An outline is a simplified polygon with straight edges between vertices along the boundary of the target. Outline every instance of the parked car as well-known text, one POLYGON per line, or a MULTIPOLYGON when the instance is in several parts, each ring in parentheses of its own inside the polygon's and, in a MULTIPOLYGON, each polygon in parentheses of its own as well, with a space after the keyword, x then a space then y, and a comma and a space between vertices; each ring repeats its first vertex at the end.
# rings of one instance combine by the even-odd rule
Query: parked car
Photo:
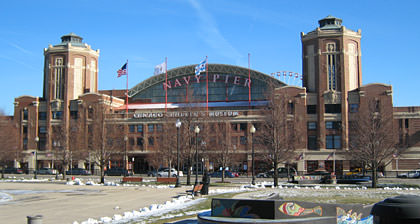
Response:
POLYGON ((50 168, 41 168, 37 170, 37 174, 53 175, 57 174, 57 170, 50 168))
POLYGON ((151 170, 147 172, 149 173, 147 173, 150 178, 150 176, 153 177, 157 177, 158 176, 158 172, 160 172, 164 170, 164 169, 168 169, 166 168, 160 168, 157 170, 151 170))
POLYGON ((66 175, 90 175, 90 172, 82 168, 72 168, 71 170, 67 170, 66 173, 66 175))
POLYGON ((4 168, 4 173, 7 174, 23 174, 23 170, 21 168, 7 167, 8 168, 4 168))
POLYGON ((122 168, 111 168, 105 171, 105 175, 110 176, 130 176, 134 174, 132 172, 122 168))
MULTIPOLYGON (((212 173, 211 172, 210 177, 220 177, 221 179, 222 175, 222 171, 216 171, 212 173)), ((224 173, 225 177, 232 178, 236 177, 235 174, 229 171, 225 171, 224 173)))
MULTIPOLYGON (((159 177, 168 177, 169 173, 169 168, 164 168, 164 169, 158 172, 157 175, 159 177)), ((173 168, 170 169, 171 177, 177 177, 177 170, 173 168)), ((179 171, 179 176, 183 176, 183 172, 181 171, 179 171)))
POLYGON ((403 178, 420 178, 420 170, 412 170, 406 173, 402 173, 397 175, 399 176, 396 177, 403 178))
MULTIPOLYGON (((297 172, 295 168, 291 167, 290 166, 289 171, 288 173, 288 169, 284 167, 280 167, 282 168, 278 168, 278 177, 281 178, 286 178, 289 174, 289 177, 292 177, 297 175, 297 172)), ((271 170, 263 173, 259 173, 255 176, 258 178, 270 178, 274 177, 274 169, 271 170)))
POLYGON ((366 176, 357 174, 349 175, 345 175, 337 177, 337 183, 340 184, 355 184, 366 183, 371 181, 371 176, 366 176))

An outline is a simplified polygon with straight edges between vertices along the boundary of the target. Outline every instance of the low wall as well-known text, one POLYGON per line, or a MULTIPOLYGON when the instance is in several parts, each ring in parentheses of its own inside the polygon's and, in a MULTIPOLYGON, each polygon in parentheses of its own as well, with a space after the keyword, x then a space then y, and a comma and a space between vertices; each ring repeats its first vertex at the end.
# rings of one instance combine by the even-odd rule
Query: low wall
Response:
POLYGON ((373 205, 366 206, 359 204, 338 204, 318 203, 294 201, 276 200, 260 200, 238 199, 216 199, 218 198, 212 200, 211 212, 211 217, 241 218, 254 219, 273 219, 273 223, 282 223, 278 220, 288 220, 295 221, 298 223, 314 223, 322 220, 322 223, 341 223, 339 224, 355 223, 372 224, 373 222, 373 218, 370 214, 373 205))

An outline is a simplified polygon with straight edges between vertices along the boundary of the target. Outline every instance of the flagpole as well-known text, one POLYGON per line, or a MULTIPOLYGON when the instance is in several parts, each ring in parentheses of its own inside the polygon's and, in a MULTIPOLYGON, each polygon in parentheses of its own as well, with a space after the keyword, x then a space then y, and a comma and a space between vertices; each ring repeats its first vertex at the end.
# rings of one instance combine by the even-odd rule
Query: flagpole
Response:
POLYGON ((165 57, 165 82, 166 86, 165 91, 165 114, 167 111, 167 88, 168 90, 167 81, 167 57, 165 57))
POLYGON ((128 117, 128 58, 126 64, 127 66, 126 67, 127 73, 126 78, 127 76, 126 81, 126 114, 128 117))
POLYGON ((251 106, 251 86, 250 71, 250 53, 248 53, 248 74, 249 72, 248 76, 249 75, 248 79, 249 95, 249 109, 251 106))
POLYGON ((208 112, 208 58, 206 55, 206 112, 208 112))

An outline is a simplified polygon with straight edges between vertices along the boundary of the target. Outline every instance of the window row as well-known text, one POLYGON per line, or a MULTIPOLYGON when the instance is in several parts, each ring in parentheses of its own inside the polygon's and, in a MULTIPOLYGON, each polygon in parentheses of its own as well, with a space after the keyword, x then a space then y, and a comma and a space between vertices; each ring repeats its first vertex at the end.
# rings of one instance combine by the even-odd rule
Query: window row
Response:
MULTIPOLYGON (((339 135, 328 135, 327 134, 325 144, 326 142, 326 149, 341 149, 341 136, 339 135)), ((317 136, 311 135, 309 135, 308 138, 307 144, 307 148, 310 150, 317 150, 318 148, 318 140, 317 136)))
MULTIPOLYGON (((334 114, 341 113, 341 104, 325 104, 325 113, 332 113, 334 114)), ((307 105, 307 114, 317 114, 317 105, 307 105)), ((354 113, 359 111, 359 104, 349 104, 349 112, 354 113)))
MULTIPOLYGON (((340 130, 341 128, 341 121, 326 121, 325 124, 325 128, 329 130, 340 130)), ((316 130, 317 128, 317 122, 308 122, 307 125, 307 129, 310 130, 316 130)))

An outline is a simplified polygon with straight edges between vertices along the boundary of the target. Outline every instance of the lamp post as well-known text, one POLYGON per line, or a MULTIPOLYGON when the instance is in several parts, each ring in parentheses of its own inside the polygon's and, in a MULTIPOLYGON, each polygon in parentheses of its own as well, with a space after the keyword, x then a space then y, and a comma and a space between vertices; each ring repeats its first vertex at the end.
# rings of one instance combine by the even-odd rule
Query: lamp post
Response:
POLYGON ((180 165, 179 161, 180 147, 179 143, 180 133, 181 122, 178 118, 175 124, 175 125, 177 129, 177 178, 175 187, 180 187, 179 174, 180 165))
POLYGON ((124 177, 128 176, 127 175, 128 170, 127 167, 128 160, 127 155, 127 144, 128 138, 125 134, 124 139, 125 145, 125 149, 123 161, 124 165, 124 177))
POLYGON ((198 184, 198 135, 200 131, 200 128, 197 126, 196 125, 194 131, 196 135, 196 156, 195 154, 196 158, 196 170, 195 181, 195 185, 193 186, 197 186, 198 184))
POLYGON ((39 142, 39 138, 37 135, 35 138, 36 145, 35 152, 35 166, 34 175, 34 179, 37 179, 37 166, 38 168, 37 163, 37 158, 38 150, 39 142))
POLYGON ((255 185, 255 163, 254 158, 255 156, 253 142, 254 144, 254 140, 253 137, 256 130, 253 124, 250 129, 251 137, 251 139, 252 143, 251 141, 252 157, 252 185, 255 185))

